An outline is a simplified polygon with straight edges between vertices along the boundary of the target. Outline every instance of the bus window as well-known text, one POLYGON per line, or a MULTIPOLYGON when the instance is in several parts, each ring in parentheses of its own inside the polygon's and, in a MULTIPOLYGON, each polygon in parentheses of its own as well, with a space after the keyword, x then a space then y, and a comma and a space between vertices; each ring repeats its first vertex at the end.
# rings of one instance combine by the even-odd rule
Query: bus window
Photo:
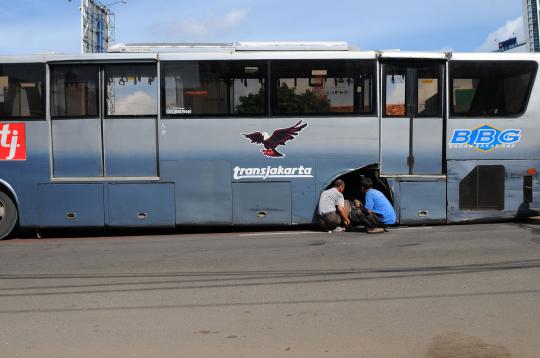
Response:
POLYGON ((458 117, 492 117, 517 116, 525 111, 537 68, 536 62, 509 62, 455 61, 450 63, 450 82, 452 99, 451 106, 451 115, 458 117))
POLYGON ((24 119, 31 118, 45 118, 44 107, 45 64, 0 64, 0 117, 7 118, 20 118, 24 119))
POLYGON ((187 61, 183 62, 162 62, 162 115, 166 117, 207 116, 233 116, 264 115, 266 111, 266 92, 265 88, 266 66, 264 62, 250 62, 236 61, 232 62, 220 61, 202 61, 196 62, 187 61))
POLYGON ((153 116, 157 115, 157 89, 156 64, 127 64, 117 65, 104 65, 105 75, 106 91, 105 95, 106 113, 107 116, 153 116))
POLYGON ((407 115, 406 104, 406 79, 407 67, 386 65, 385 68, 386 80, 385 107, 385 111, 384 115, 388 117, 403 117, 407 115))
POLYGON ((373 83, 375 64, 371 61, 345 61, 341 60, 319 61, 305 61, 275 61, 271 63, 273 101, 272 112, 281 115, 307 115, 342 114, 374 114, 373 95, 373 83))
POLYGON ((51 68, 51 117, 95 117, 99 115, 98 106, 98 93, 99 73, 97 65, 56 65, 51 68))

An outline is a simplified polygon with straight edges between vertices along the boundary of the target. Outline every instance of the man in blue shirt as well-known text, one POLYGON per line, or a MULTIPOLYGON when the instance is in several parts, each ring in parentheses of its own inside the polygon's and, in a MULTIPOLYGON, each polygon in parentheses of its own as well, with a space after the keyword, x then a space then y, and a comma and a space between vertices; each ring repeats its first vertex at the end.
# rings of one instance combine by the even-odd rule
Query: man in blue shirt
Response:
POLYGON ((396 215, 393 207, 383 193, 373 188, 372 180, 368 178, 364 178, 361 183, 362 194, 365 195, 365 205, 364 207, 357 216, 357 223, 366 227, 368 233, 383 233, 386 226, 396 224, 396 215))

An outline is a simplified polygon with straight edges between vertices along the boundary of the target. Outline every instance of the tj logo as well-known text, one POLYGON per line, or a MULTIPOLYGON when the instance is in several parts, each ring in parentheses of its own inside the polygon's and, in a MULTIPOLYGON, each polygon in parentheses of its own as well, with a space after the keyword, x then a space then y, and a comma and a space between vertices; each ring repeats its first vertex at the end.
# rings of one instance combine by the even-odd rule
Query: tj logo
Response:
POLYGON ((0 160, 26 160, 25 135, 25 123, 12 123, 10 124, 0 124, 0 160))
POLYGON ((503 131, 490 125, 484 125, 473 130, 467 129, 455 129, 450 143, 450 148, 455 148, 472 147, 484 152, 488 152, 495 148, 513 148, 517 142, 521 141, 522 131, 519 129, 508 129, 503 131))

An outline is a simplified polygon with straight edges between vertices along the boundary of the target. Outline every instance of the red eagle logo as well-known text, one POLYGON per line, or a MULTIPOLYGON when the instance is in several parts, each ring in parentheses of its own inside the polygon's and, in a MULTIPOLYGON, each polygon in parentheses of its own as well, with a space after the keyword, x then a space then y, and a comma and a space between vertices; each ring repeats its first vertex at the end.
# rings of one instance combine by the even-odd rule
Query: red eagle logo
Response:
POLYGON ((277 158, 286 156, 275 149, 281 145, 285 146, 286 142, 290 140, 294 140, 300 131, 308 125, 307 123, 302 124, 301 120, 292 127, 276 129, 271 136, 265 132, 256 132, 249 134, 243 134, 241 135, 251 140, 251 143, 262 144, 265 149, 261 149, 261 151, 266 157, 277 158))

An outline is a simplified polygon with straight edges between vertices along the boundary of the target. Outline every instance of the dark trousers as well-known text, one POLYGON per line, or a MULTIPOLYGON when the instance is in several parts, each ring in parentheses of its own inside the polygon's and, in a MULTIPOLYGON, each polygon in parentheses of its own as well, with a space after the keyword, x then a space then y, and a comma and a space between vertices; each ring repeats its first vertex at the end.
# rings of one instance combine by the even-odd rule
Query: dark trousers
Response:
POLYGON ((341 223, 341 218, 337 212, 332 212, 321 215, 319 215, 318 218, 319 227, 324 231, 328 231, 336 229, 341 223))
POLYGON ((367 228, 374 228, 376 227, 385 228, 385 225, 381 221, 381 217, 375 213, 365 213, 360 209, 354 209, 351 213, 351 220, 353 226, 363 226, 367 228))

